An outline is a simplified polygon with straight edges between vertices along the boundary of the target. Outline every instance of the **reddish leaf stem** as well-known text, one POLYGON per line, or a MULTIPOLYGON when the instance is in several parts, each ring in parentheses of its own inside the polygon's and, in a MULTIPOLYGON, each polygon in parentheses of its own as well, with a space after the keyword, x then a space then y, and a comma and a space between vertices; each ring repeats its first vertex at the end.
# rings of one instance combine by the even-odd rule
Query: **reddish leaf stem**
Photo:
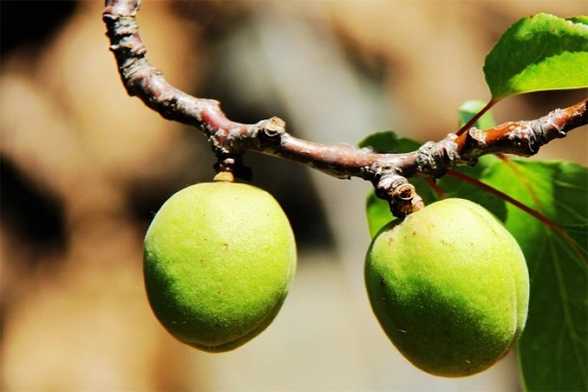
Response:
POLYGON ((573 238, 558 224, 540 212, 524 204, 505 193, 479 180, 454 170, 448 170, 447 175, 457 178, 462 181, 473 185, 505 201, 510 203, 528 214, 541 222, 566 242, 567 242, 574 251, 578 257, 588 264, 588 258, 573 238))
POLYGON ((542 204, 534 189, 530 183, 527 177, 523 174, 512 160, 503 154, 497 154, 495 155, 505 163, 513 172, 518 179, 523 185, 529 193, 534 202, 538 207, 542 207, 542 204))
POLYGON ((439 200, 445 198, 445 191, 439 186, 434 178, 430 177, 426 177, 426 180, 431 189, 433 190, 439 200))
POLYGON ((499 101, 492 99, 477 113, 459 129, 456 133, 457 136, 459 136, 474 126, 475 123, 489 110, 499 101))

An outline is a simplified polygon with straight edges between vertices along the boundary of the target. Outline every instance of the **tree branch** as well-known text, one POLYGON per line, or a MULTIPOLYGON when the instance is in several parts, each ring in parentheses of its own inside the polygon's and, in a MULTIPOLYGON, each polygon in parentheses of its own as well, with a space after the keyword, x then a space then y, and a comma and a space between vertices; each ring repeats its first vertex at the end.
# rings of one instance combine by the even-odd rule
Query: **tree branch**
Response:
POLYGON ((417 175, 439 177, 445 175, 446 171, 459 164, 475 164, 479 156, 490 153, 507 153, 526 156, 535 154, 541 146, 554 139, 564 137, 568 131, 588 123, 588 99, 564 109, 557 109, 539 119, 531 121, 508 122, 484 131, 472 127, 458 135, 452 133, 439 142, 427 142, 416 151, 403 154, 380 154, 367 149, 359 149, 349 145, 327 145, 306 141, 287 134, 285 122, 276 116, 253 124, 242 124, 228 119, 222 111, 218 101, 193 97, 170 85, 159 71, 148 62, 145 56, 147 51, 139 34, 135 17, 140 5, 140 0, 107 0, 103 15, 110 41, 110 49, 114 53, 122 81, 129 95, 139 97, 146 105, 166 118, 199 128, 207 137, 218 159, 217 170, 226 171, 237 171, 243 152, 254 151, 303 163, 338 178, 360 177, 373 183, 378 196, 387 199, 394 215, 403 216, 423 207, 423 202, 406 178, 417 175))

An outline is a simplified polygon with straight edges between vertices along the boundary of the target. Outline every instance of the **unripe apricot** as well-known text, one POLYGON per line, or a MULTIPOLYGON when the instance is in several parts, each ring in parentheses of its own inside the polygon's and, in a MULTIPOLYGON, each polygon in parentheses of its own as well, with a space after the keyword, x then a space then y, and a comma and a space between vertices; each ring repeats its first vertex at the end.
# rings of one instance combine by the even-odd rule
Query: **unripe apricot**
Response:
POLYGON ((467 376, 484 370, 492 365, 507 353, 524 327, 527 315, 529 292, 529 280, 524 256, 517 242, 498 220, 482 207, 470 201, 459 199, 446 199, 432 204, 410 215, 402 221, 394 222, 381 230, 372 242, 367 254, 365 270, 366 285, 372 308, 386 334, 403 355, 417 367, 432 374, 450 377, 467 376))
POLYGON ((242 345, 265 329, 277 314, 287 294, 289 284, 295 272, 296 262, 296 250, 294 238, 288 219, 275 199, 265 191, 246 184, 223 182, 195 184, 178 192, 165 202, 151 223, 145 238, 144 261, 144 278, 149 301, 156 316, 167 330, 182 342, 203 350, 214 352, 227 351, 242 345))

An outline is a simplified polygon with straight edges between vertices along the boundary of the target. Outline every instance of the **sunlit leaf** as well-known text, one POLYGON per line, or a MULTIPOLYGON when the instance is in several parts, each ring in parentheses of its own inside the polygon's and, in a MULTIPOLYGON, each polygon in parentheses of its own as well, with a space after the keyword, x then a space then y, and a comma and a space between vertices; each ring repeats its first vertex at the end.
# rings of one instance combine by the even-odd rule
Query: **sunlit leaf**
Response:
POLYGON ((588 27, 585 15, 567 20, 548 14, 541 13, 534 16, 521 19, 507 30, 485 59, 484 71, 487 83, 495 100, 514 95, 536 91, 581 88, 588 88, 588 27))
POLYGON ((575 23, 581 23, 587 25, 588 25, 588 16, 575 16, 577 17, 572 17, 567 19, 575 23))

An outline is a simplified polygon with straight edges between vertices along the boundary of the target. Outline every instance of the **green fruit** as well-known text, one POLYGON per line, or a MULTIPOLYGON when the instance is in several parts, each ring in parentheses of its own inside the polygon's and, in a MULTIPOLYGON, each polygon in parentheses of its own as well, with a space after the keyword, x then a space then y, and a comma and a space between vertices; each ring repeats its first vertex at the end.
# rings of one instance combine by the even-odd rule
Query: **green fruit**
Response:
POLYGON ((145 238, 144 261, 144 278, 149 301, 156 316, 167 330, 182 342, 203 350, 213 352, 227 351, 242 345, 265 329, 277 314, 285 298, 296 267, 296 248, 293 234, 287 218, 277 202, 269 193, 250 185, 226 182, 195 184, 178 192, 165 202, 151 223, 145 238))
POLYGON ((479 205, 463 199, 446 199, 432 204, 400 221, 391 223, 380 231, 371 244, 366 258, 365 275, 368 294, 374 312, 386 334, 403 355, 417 367, 432 374, 450 377, 471 375, 490 367, 507 353, 524 327, 527 315, 529 291, 529 281, 525 259, 516 241, 497 219, 479 205))

